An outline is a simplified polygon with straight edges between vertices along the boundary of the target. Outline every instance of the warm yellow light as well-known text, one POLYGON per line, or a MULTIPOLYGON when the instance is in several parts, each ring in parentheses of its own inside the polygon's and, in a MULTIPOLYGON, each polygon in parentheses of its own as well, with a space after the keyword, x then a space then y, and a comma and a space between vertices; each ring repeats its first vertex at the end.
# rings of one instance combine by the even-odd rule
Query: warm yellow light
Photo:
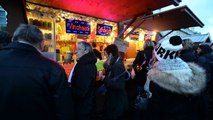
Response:
POLYGON ((111 32, 110 36, 111 35, 112 38, 114 36, 114 32, 111 32))
POLYGON ((152 34, 155 35, 158 33, 154 31, 153 30, 152 34))
POLYGON ((139 41, 143 41, 144 39, 144 34, 141 34, 140 32, 139 37, 139 41))
POLYGON ((125 39, 125 41, 130 42, 134 41, 132 40, 131 40, 129 36, 125 39))

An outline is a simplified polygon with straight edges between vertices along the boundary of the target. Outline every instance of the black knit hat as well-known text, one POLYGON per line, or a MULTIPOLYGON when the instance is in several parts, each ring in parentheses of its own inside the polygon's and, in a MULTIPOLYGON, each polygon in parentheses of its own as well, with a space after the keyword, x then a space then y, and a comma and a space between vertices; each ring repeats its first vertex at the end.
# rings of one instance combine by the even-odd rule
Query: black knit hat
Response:
POLYGON ((211 47, 210 46, 205 44, 200 44, 202 45, 197 46, 202 50, 200 54, 205 54, 213 52, 212 51, 211 47))

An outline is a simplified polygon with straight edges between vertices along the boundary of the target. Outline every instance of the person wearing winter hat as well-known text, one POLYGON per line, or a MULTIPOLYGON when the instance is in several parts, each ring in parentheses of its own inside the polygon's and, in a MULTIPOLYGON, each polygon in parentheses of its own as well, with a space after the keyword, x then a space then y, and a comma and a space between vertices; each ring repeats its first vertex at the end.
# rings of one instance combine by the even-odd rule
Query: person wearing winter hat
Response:
POLYGON ((150 92, 150 97, 147 110, 148 115, 148 119, 153 120, 158 120, 156 119, 165 120, 169 120, 173 119, 178 120, 187 120, 185 119, 201 120, 205 116, 204 112, 204 104, 203 100, 200 95, 205 87, 206 80, 205 77, 205 72, 202 68, 197 65, 193 63, 187 63, 182 60, 178 57, 179 51, 183 48, 182 44, 182 40, 180 36, 172 36, 169 40, 165 40, 158 44, 154 50, 154 56, 157 60, 149 71, 147 75, 147 81, 144 87, 146 91, 150 92))

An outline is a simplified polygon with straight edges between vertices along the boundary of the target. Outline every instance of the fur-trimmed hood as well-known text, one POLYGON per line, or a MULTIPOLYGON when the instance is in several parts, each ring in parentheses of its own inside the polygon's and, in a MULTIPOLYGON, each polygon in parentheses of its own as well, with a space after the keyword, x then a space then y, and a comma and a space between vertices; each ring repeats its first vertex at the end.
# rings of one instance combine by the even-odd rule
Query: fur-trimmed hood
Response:
POLYGON ((206 74, 204 70, 200 67, 194 63, 186 63, 179 59, 177 60, 168 62, 167 60, 166 64, 164 63, 156 62, 151 70, 149 70, 147 78, 148 79, 159 85, 161 87, 170 91, 175 92, 181 94, 195 94, 199 93, 205 88, 206 84, 206 74))

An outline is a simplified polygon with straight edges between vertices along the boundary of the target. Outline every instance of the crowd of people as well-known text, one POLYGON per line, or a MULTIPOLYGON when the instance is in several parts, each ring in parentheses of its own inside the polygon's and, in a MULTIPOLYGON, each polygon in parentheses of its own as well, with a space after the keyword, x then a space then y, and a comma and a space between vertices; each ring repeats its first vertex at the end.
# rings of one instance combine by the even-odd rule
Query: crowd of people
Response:
POLYGON ((168 40, 163 40, 156 43, 150 40, 145 40, 143 50, 138 52, 132 66, 131 76, 130 80, 126 81, 124 60, 119 55, 118 47, 114 44, 109 45, 104 49, 104 53, 106 60, 104 63, 105 74, 100 81, 104 85, 100 86, 105 89, 101 94, 104 98, 102 111, 97 113, 97 93, 96 78, 97 74, 96 61, 103 59, 102 55, 96 48, 96 44, 83 41, 76 42, 77 47, 75 52, 77 60, 70 73, 69 77, 67 77, 63 67, 55 61, 51 60, 43 55, 44 44, 43 35, 39 28, 33 25, 21 24, 15 31, 12 36, 5 32, 0 31, 0 112, 0 120, 11 120, 15 119, 26 120, 131 120, 208 120, 212 119, 212 112, 213 76, 213 54, 211 46, 204 44, 196 46, 190 39, 182 40, 180 36, 173 36, 168 40), (146 109, 139 109, 134 106, 137 95, 141 93, 149 97, 146 109), (134 87, 127 87, 131 84, 134 87))
POLYGON ((145 58, 143 54, 147 54, 147 48, 153 49, 151 58, 147 57, 150 61, 150 66, 148 66, 147 70, 141 70, 138 72, 144 72, 137 75, 138 71, 133 79, 136 85, 142 85, 145 91, 151 94, 148 103, 147 109, 143 110, 139 110, 135 109, 133 114, 138 113, 134 116, 136 120, 208 120, 212 119, 212 86, 212 71, 213 57, 212 50, 210 46, 206 44, 200 44, 196 49, 196 45, 190 40, 183 40, 178 36, 172 36, 168 41, 164 40, 159 42, 155 47, 151 46, 145 42, 145 46, 149 46, 151 47, 144 47, 144 51, 139 51, 133 64, 134 71, 137 71, 137 65, 141 65, 145 58), (137 76, 140 76, 142 81, 138 82, 137 76), (141 78, 145 77, 145 79, 141 78))

